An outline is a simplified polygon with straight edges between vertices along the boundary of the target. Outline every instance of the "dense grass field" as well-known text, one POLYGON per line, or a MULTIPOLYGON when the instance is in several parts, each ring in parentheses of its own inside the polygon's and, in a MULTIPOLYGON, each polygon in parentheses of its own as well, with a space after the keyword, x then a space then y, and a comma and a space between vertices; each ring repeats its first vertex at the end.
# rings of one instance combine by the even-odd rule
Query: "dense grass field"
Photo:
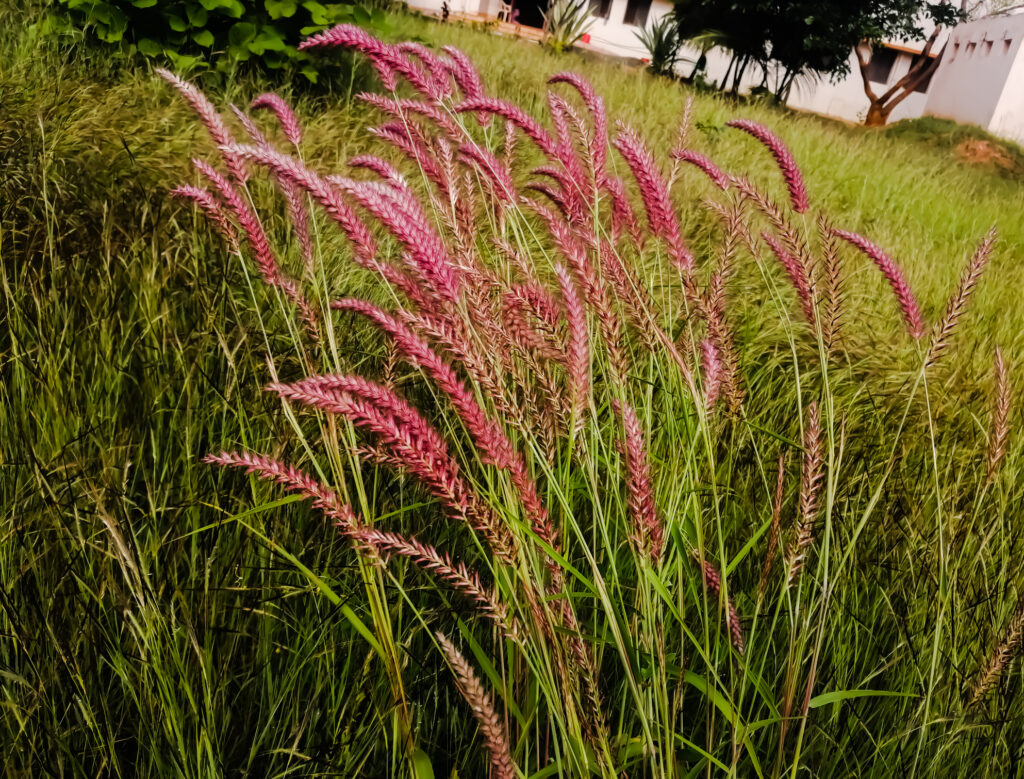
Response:
MULTIPOLYGON (((502 517, 518 500, 497 469, 485 469, 457 419, 413 368, 393 365, 378 333, 337 311, 322 345, 308 345, 294 316, 193 208, 168 196, 174 186, 198 181, 189 158, 218 159, 194 113, 150 67, 84 41, 37 40, 15 11, 0 11, 0 334, 0 763, 10 776, 486 776, 489 751, 430 631, 453 637, 489 690, 525 776, 1013 776, 1024 752, 1022 674, 1006 635, 1021 598, 1022 504, 1015 412, 999 475, 986 479, 994 399, 993 351, 1000 346, 1014 388, 1024 359, 1020 291, 1024 286, 1024 188, 1019 173, 963 161, 947 145, 908 130, 879 132, 697 93, 689 145, 786 200, 777 168, 762 146, 724 123, 736 116, 766 124, 783 138, 803 170, 813 208, 794 223, 813 238, 816 211, 885 247, 900 265, 928 323, 939 322, 968 259, 992 225, 999 231, 992 258, 940 364, 925 372, 884 278, 864 255, 844 249, 844 341, 829 355, 801 323, 797 299, 776 264, 738 260, 727 302, 747 391, 743 415, 707 415, 665 357, 645 352, 643 333, 628 329, 629 381, 613 382, 614 360, 594 347, 594 396, 578 441, 545 451, 540 435, 510 423, 567 542, 565 600, 579 611, 581 638, 600 678, 605 734, 595 736, 584 687, 559 687, 557 647, 569 630, 506 642, 468 606, 410 565, 370 563, 318 513, 283 490, 200 462, 209 452, 242 449, 280 457, 324 476, 382 528, 420 536, 484 572, 525 620, 527 569, 543 579, 542 552, 506 571, 412 479, 353 462, 353 428, 334 418, 285 409, 266 383, 301 379, 311 368, 391 378, 452 441, 459 464, 502 517), (796 587, 786 587, 780 559, 770 586, 760 587, 780 451, 787 457, 783 521, 796 523, 812 398, 821 405, 826 470, 816 553, 796 587), (658 568, 630 545, 612 408, 626 399, 637 407, 670 550, 658 568), (746 651, 736 652, 701 565, 706 558, 723 571, 744 632, 746 651), (1010 662, 980 702, 971 699, 982 669, 1001 645, 1010 662)), ((580 71, 606 100, 609 116, 634 126, 665 168, 689 90, 631 67, 398 14, 394 38, 462 48, 479 67, 487 93, 514 102, 549 126, 545 81, 559 70, 580 71)), ((346 173, 345 159, 385 148, 369 131, 382 117, 353 98, 360 90, 383 91, 372 69, 357 55, 337 52, 337 76, 314 90, 267 75, 197 80, 220 108, 274 89, 291 99, 304 126, 303 158, 320 173, 346 173)), ((318 217, 318 300, 360 295, 388 303, 380 282, 351 264, 346 244, 318 217)), ((680 218, 706 284, 722 233, 700 200, 716 193, 698 171, 686 168, 674 192, 680 218)), ((659 248, 627 253, 680 344, 687 345, 681 288, 659 248)), ((270 185, 262 178, 250 188, 276 245, 295 246, 270 185)), ((550 241, 532 242, 522 234, 515 241, 546 258, 550 241)), ((630 182, 624 159, 610 151, 609 166, 630 182)), ((496 229, 480 221, 481 246, 496 229)))

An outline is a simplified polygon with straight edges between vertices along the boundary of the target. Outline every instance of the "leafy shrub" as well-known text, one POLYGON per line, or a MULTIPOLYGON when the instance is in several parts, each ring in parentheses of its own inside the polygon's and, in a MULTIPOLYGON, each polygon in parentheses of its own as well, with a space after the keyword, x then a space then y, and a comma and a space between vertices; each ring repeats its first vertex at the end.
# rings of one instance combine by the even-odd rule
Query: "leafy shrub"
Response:
POLYGON ((649 55, 648 71, 656 75, 661 76, 676 77, 675 69, 678 62, 678 55, 680 47, 677 24, 672 14, 666 14, 635 34, 647 50, 649 55))
POLYGON ((558 53, 576 44, 587 33, 594 23, 588 0, 553 0, 543 14, 544 22, 545 42, 558 53))
MULTIPOLYGON (((991 252, 994 234, 976 248, 947 306, 931 323, 895 258, 860 234, 811 218, 811 196, 788 146, 765 126, 741 118, 726 124, 748 135, 772 155, 780 178, 767 185, 724 171, 696 148, 688 109, 666 173, 633 129, 619 124, 611 137, 604 103, 587 82, 570 72, 554 76, 555 90, 567 86, 581 99, 549 94, 553 132, 517 106, 489 95, 470 61, 452 47, 442 56, 420 45, 389 46, 348 25, 307 42, 366 53, 388 88, 408 83, 412 97, 365 96, 388 119, 372 136, 384 143, 348 161, 355 174, 319 173, 303 160, 301 127, 287 106, 268 96, 257 101, 274 112, 281 128, 243 119, 247 142, 189 85, 171 79, 205 123, 220 151, 221 172, 205 161, 195 164, 205 187, 180 187, 276 294, 292 323, 292 353, 270 355, 267 390, 285 404, 294 436, 290 454, 222 451, 206 461, 274 482, 313 503, 351 544, 365 587, 336 600, 371 647, 394 706, 376 718, 389 729, 397 725, 416 775, 429 759, 418 745, 472 712, 486 751, 465 756, 459 774, 482 776, 882 776, 916 752, 930 775, 957 776, 987 761, 972 752, 987 708, 1024 635, 1024 609, 995 579, 1022 572, 1012 545, 996 548, 994 536, 1020 536, 1005 493, 1019 459, 1011 448, 1009 366, 993 349, 991 398, 957 394, 945 370, 991 252), (413 663, 447 663, 469 708, 444 710, 442 691, 424 691, 429 717, 418 717, 407 677, 413 663), (866 321, 848 279, 875 271, 889 320, 866 321), (701 204, 708 243, 696 244, 684 232, 673 189, 685 177, 685 191, 701 204), (946 630, 949 615, 986 597, 995 603, 983 630, 946 630), (286 219, 249 183, 263 172, 279 188, 286 219), (337 288, 336 265, 351 262, 369 283, 337 288), (738 328, 742 306, 753 304, 756 321, 738 328), (984 419, 985 435, 957 415, 963 405, 972 421, 984 419)), ((417 679, 433 684, 434 673, 421 665, 417 679)))
MULTIPOLYGON (((382 33, 388 30, 388 20, 382 8, 369 9, 357 4, 323 3, 312 0, 259 0, 255 3, 235 0, 56 0, 75 24, 92 32, 102 41, 113 44, 125 43, 147 57, 166 57, 179 70, 188 70, 211 61, 221 69, 232 68, 236 63, 252 61, 273 69, 293 63, 311 82, 317 79, 317 67, 308 54, 298 50, 297 45, 301 38, 342 22, 354 23, 382 33)), ((49 26, 60 24, 54 19, 49 26)))

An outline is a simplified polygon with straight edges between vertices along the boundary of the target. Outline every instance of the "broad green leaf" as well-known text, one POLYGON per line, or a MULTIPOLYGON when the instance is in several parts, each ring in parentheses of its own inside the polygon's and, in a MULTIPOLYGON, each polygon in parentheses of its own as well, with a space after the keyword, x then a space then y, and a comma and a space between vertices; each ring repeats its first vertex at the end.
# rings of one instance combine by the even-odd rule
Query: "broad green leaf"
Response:
POLYGON ((298 7, 296 0, 265 0, 265 7, 271 19, 288 18, 294 15, 298 7))
POLYGON ((162 50, 162 46, 155 40, 148 38, 143 38, 138 41, 137 46, 138 50, 144 55, 150 57, 154 57, 160 54, 162 50))
POLYGON ((132 0, 132 5, 137 8, 149 8, 154 6, 157 4, 157 0, 132 0))
POLYGON ((302 68, 300 72, 309 82, 316 84, 318 80, 318 71, 313 66, 307 65, 302 68))
POLYGON ((167 13, 165 17, 171 29, 176 32, 185 32, 189 26, 187 21, 183 18, 175 14, 167 13))
POLYGON ((206 9, 201 6, 193 5, 187 6, 187 16, 191 26, 200 28, 205 27, 208 21, 208 13, 206 9))
POLYGON ((204 47, 211 47, 214 43, 215 39, 213 33, 208 30, 205 29, 196 31, 192 35, 193 41, 197 44, 204 47))
POLYGON ((330 24, 332 20, 327 8, 320 3, 312 0, 302 3, 302 7, 310 13, 312 22, 317 25, 325 25, 330 24))
POLYGON ((228 40, 231 47, 241 48, 246 47, 246 51, 250 51, 246 46, 255 38, 257 31, 255 24, 248 22, 240 22, 233 25, 230 29, 228 35, 228 40))

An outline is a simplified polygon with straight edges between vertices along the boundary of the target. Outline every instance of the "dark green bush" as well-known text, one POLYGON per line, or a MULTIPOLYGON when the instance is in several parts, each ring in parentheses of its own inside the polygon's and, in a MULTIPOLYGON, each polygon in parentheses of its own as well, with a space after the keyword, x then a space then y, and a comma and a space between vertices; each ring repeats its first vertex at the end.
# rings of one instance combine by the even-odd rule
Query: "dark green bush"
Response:
POLYGON ((378 34, 387 30, 388 20, 382 8, 369 9, 361 5, 295 0, 56 0, 57 13, 47 23, 50 30, 57 31, 71 26, 83 28, 105 42, 125 46, 148 57, 165 57, 179 70, 210 66, 226 71, 240 62, 253 62, 271 69, 292 65, 314 83, 318 74, 315 61, 296 47, 303 38, 339 23, 354 23, 368 28, 378 34))

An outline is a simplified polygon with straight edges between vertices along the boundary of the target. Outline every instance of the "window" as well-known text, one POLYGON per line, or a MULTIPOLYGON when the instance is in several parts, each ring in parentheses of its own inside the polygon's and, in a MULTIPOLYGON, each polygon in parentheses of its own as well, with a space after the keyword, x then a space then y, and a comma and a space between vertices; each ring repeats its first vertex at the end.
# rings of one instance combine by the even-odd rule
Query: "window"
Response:
POLYGON ((896 52, 891 49, 884 48, 874 50, 871 59, 868 65, 867 72, 869 81, 881 84, 887 84, 896 59, 896 52))
POLYGON ((609 17, 611 8, 612 0, 590 0, 590 9, 593 16, 607 20, 609 17))
POLYGON ((1003 54, 1005 55, 1010 53, 1012 41, 1008 38, 1003 40, 1003 54))
POLYGON ((651 3, 651 0, 628 0, 623 22, 628 25, 632 25, 640 27, 644 27, 646 24, 651 3))
POLYGON ((976 42, 969 42, 966 47, 966 56, 972 56, 976 48, 976 42))
POLYGON ((960 45, 958 41, 954 43, 950 59, 950 63, 954 60, 959 52, 960 45))
POLYGON ((989 40, 985 40, 982 45, 982 53, 987 56, 991 54, 993 46, 993 41, 989 40))

